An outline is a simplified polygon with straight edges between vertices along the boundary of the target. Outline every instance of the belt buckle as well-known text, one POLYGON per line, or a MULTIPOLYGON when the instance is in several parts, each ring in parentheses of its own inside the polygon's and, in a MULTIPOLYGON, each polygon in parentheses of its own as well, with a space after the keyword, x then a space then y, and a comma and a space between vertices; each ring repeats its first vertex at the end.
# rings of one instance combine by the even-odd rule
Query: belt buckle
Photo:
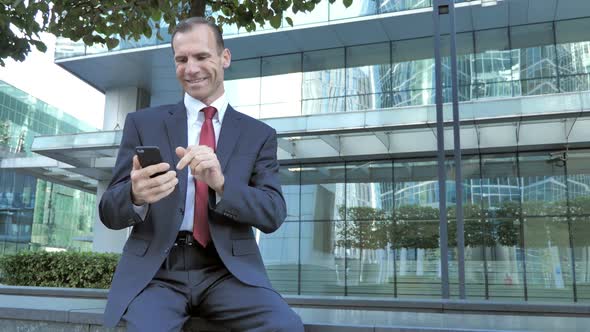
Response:
POLYGON ((181 233, 177 238, 176 245, 181 246, 185 245, 192 246, 193 244, 192 238, 192 234, 190 233, 181 233))

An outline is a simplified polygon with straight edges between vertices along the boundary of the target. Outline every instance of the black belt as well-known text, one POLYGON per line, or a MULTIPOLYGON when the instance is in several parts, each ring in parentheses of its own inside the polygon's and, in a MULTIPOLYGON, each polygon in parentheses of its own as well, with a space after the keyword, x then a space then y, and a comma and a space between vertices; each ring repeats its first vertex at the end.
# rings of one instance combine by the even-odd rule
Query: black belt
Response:
POLYGON ((180 231, 178 234, 174 243, 174 246, 193 246, 197 244, 198 242, 194 239, 193 234, 192 232, 188 231, 180 231))

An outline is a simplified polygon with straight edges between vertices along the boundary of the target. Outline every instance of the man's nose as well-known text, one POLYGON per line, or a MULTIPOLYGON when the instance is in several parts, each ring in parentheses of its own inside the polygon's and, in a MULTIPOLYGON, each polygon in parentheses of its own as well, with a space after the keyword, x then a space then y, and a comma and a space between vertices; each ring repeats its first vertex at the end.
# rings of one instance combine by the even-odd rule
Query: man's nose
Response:
POLYGON ((187 64, 186 69, 188 74, 195 74, 199 72, 200 70, 200 66, 197 60, 189 59, 187 62, 187 64))

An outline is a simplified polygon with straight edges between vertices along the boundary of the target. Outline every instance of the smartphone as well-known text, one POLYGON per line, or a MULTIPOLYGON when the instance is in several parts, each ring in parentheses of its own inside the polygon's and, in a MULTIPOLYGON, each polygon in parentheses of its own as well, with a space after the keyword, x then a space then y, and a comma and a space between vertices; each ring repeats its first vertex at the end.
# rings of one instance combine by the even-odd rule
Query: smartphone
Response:
MULTIPOLYGON (((136 146, 135 150, 139 160, 140 166, 145 167, 161 163, 163 162, 160 152, 159 148, 156 146, 136 146)), ((151 178, 167 173, 165 172, 160 172, 152 175, 151 178)))

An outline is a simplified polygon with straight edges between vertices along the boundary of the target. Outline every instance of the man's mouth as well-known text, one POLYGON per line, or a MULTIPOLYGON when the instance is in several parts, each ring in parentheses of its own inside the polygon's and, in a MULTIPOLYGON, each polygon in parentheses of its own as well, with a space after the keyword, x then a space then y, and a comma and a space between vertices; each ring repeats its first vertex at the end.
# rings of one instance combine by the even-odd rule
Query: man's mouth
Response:
POLYGON ((205 78, 198 78, 194 79, 187 79, 186 82, 190 84, 196 84, 204 82, 207 79, 205 78))

